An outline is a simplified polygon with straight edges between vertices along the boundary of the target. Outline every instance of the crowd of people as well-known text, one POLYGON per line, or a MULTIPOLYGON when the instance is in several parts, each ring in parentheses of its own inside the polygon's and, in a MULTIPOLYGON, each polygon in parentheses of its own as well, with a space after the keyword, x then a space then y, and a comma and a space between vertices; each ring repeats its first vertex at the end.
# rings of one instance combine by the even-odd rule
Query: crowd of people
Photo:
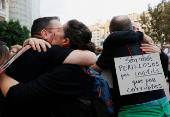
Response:
MULTIPOLYGON (((111 82, 108 80, 109 84, 113 84, 110 88, 114 109, 114 114, 111 114, 110 117, 170 117, 170 111, 169 102, 163 88, 155 90, 143 92, 134 93, 126 95, 120 95, 119 85, 116 71, 114 58, 119 57, 139 55, 155 53, 159 53, 162 66, 165 77, 168 75, 168 56, 160 49, 155 45, 150 37, 139 31, 139 27, 127 17, 125 16, 116 16, 112 18, 109 28, 111 34, 105 39, 102 50, 98 51, 99 52, 96 57, 96 48, 95 44, 91 42, 92 34, 86 25, 77 20, 70 20, 63 25, 61 25, 59 17, 44 17, 34 20, 31 30, 31 38, 23 42, 23 45, 31 45, 32 48, 26 51, 9 66, 4 73, 1 73, 0 78, 0 86, 1 90, 0 97, 0 117, 76 117, 95 117, 93 107, 89 104, 83 102, 78 99, 87 100, 93 100, 92 83, 89 75, 84 72, 80 66, 89 67, 102 74, 109 69, 111 82)), ((12 46, 9 51, 5 43, 0 42, 1 65, 18 51, 23 47, 21 45, 12 46)), ((166 80, 163 77, 162 80, 166 80)), ((95 106, 101 106, 100 104, 95 106)))

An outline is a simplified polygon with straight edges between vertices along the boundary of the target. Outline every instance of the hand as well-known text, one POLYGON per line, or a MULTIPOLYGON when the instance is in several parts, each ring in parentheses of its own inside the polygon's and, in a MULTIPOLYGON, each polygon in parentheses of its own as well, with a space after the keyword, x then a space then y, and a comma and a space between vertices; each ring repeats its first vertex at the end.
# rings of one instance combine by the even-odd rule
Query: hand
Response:
POLYGON ((145 34, 144 33, 143 41, 150 43, 154 43, 153 42, 152 38, 145 34))
POLYGON ((161 54, 161 52, 160 48, 153 44, 154 43, 151 43, 147 44, 142 44, 142 47, 139 48, 143 49, 144 52, 148 54, 154 53, 158 53, 161 54))
POLYGON ((36 49, 40 52, 41 52, 40 45, 45 53, 46 49, 46 44, 50 49, 51 47, 51 45, 47 42, 41 39, 34 38, 30 38, 26 40, 25 40, 23 44, 23 46, 26 45, 31 45, 31 46, 35 51, 36 49))
POLYGON ((170 45, 164 45, 162 46, 166 48, 170 47, 170 45))

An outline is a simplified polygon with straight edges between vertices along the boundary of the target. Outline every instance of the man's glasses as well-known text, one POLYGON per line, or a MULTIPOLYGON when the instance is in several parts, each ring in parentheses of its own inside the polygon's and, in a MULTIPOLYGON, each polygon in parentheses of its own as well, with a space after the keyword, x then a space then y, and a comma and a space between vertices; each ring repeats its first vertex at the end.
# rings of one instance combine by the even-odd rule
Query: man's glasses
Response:
POLYGON ((60 29, 60 27, 58 28, 44 28, 47 29, 56 29, 54 30, 59 29, 60 29))

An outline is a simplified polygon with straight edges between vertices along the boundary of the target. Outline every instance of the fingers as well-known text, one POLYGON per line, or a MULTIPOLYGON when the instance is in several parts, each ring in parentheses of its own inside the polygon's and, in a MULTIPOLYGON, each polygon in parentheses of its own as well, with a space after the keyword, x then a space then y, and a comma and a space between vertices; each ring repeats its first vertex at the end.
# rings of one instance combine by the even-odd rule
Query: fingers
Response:
POLYGON ((39 39, 38 40, 39 44, 42 48, 45 53, 47 49, 46 48, 46 44, 50 49, 51 47, 51 45, 47 42, 43 40, 39 39))
POLYGON ((35 38, 30 38, 26 40, 25 40, 23 44, 23 46, 27 45, 31 45, 31 46, 35 51, 36 49, 34 41, 37 39, 35 38))
POLYGON ((27 45, 27 44, 29 40, 28 39, 24 41, 23 46, 27 45))
POLYGON ((149 44, 155 46, 154 43, 150 42, 149 44))
POLYGON ((28 44, 34 49, 32 50, 36 50, 35 43, 34 41, 29 41, 29 43, 28 44))
POLYGON ((150 44, 142 44, 142 46, 151 47, 152 46, 156 46, 152 43, 148 43, 150 44))
POLYGON ((150 47, 150 45, 148 44, 142 44, 142 47, 146 46, 144 47, 150 47))
POLYGON ((144 52, 147 54, 152 54, 152 52, 144 52))
POLYGON ((141 48, 144 52, 148 54, 155 53, 159 53, 160 49, 159 48, 151 47, 141 47, 141 48))
POLYGON ((44 44, 48 46, 48 48, 51 48, 51 46, 48 42, 44 41, 46 43, 44 44))
POLYGON ((42 48, 45 53, 46 51, 46 41, 42 40, 39 40, 39 44, 42 48))
POLYGON ((40 45, 45 53, 46 51, 46 44, 50 49, 51 47, 51 45, 47 42, 41 39, 34 38, 30 38, 30 39, 25 40, 23 44, 24 45, 29 45, 27 44, 31 45, 31 46, 34 50, 38 50, 38 52, 42 52, 41 51, 40 45))
POLYGON ((151 52, 152 50, 152 52, 154 51, 149 48, 143 48, 145 49, 141 48, 144 52, 151 52))
POLYGON ((37 52, 41 52, 41 50, 38 39, 34 41, 34 43, 36 47, 36 49, 39 51, 37 52))

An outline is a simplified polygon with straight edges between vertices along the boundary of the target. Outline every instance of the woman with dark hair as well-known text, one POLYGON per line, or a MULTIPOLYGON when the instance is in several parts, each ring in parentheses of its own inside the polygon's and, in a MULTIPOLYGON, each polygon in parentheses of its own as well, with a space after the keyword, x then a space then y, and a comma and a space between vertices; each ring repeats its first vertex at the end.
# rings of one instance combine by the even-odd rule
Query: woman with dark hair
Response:
MULTIPOLYGON (((81 99, 90 100, 92 99, 92 92, 91 88, 92 84, 89 76, 84 72, 80 66, 76 65, 66 64, 61 64, 63 65, 56 66, 52 69, 45 73, 37 77, 36 79, 24 84, 20 83, 14 79, 4 74, 0 76, 0 86, 8 104, 8 108, 4 115, 8 117, 16 115, 19 116, 30 116, 29 114, 27 115, 23 112, 17 111, 19 112, 13 112, 12 109, 16 106, 31 105, 30 100, 28 105, 27 101, 31 99, 33 103, 37 103, 41 97, 45 101, 41 103, 49 103, 49 107, 52 111, 52 113, 49 113, 48 117, 52 116, 51 115, 59 117, 92 117, 92 110, 91 106, 82 102, 81 99)), ((59 45, 63 47, 84 50, 89 50, 94 52, 94 45, 91 41, 92 34, 88 28, 82 23, 76 20, 70 20, 65 24, 55 33, 55 37, 52 42, 53 45, 59 45)), ((26 110, 27 112, 30 110, 26 110)), ((31 115, 32 117, 35 115, 31 115)), ((37 113, 34 114, 37 115, 37 113)), ((38 114, 41 115, 41 113, 38 114)))
MULTIPOLYGON (((61 31, 61 34, 63 30, 64 32, 63 38, 68 38, 70 42, 69 45, 70 43, 70 48, 84 50, 89 50, 93 52, 95 52, 95 48, 93 47, 95 47, 94 43, 91 42, 92 34, 90 30, 89 30, 87 26, 86 26, 82 23, 76 20, 71 20, 69 21, 65 24, 63 26, 59 31, 59 34, 61 31)), ((56 43, 55 42, 55 40, 53 40, 52 44, 56 43)))

